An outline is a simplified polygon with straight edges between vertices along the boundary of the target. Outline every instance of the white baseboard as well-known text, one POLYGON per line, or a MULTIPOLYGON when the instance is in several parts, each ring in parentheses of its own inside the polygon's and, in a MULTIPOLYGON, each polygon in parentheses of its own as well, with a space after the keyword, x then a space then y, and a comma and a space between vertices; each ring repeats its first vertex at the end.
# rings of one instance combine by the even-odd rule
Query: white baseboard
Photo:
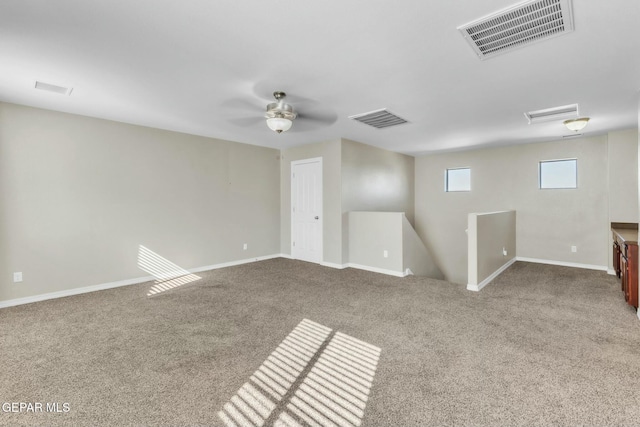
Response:
POLYGON ((519 261, 544 264, 563 266, 570 267, 587 269, 603 271, 608 271, 608 267, 606 266, 576 263, 550 260, 522 257, 516 257, 516 260, 519 261))
MULTIPOLYGON (((100 284, 77 288, 42 294, 26 297, 13 299, 4 301, 0 301, 0 309, 15 306, 64 297, 104 290, 147 282, 155 280, 154 276, 145 276, 136 278, 100 284)), ((194 273, 222 268, 275 258, 281 257, 281 254, 269 255, 205 266, 187 269, 190 273, 194 273)))
POLYGON ((138 278, 112 282, 77 288, 42 294, 3 301, 0 301, 0 309, 3 308, 21 305, 47 300, 104 290, 125 286, 148 282, 154 280, 154 276, 146 276, 138 278))
POLYGON ((478 284, 467 284, 467 290, 474 291, 479 291, 509 267, 516 262, 517 258, 513 258, 510 260, 489 276, 478 284))
MULTIPOLYGON (((319 265, 336 269, 354 268, 373 272, 390 275, 398 277, 404 277, 410 274, 413 274, 409 269, 404 273, 391 270, 357 264, 351 263, 340 264, 331 262, 322 261, 319 265)), ((280 257, 290 259, 295 259, 291 255, 287 254, 279 254, 280 257)))
POLYGON ((349 263, 345 265, 352 268, 353 268, 384 274, 399 277, 404 277, 408 274, 402 272, 385 269, 357 264, 349 263))
POLYGON ((211 270, 233 266, 245 264, 260 261, 277 258, 281 257, 281 254, 273 254, 271 255, 261 256, 257 257, 228 262, 206 266, 188 269, 189 272, 194 273, 211 270))
POLYGON ((343 269, 348 267, 348 264, 340 264, 328 262, 324 262, 324 261, 320 263, 320 265, 329 267, 337 269, 343 269))
MULTIPOLYGON (((323 261, 319 263, 320 265, 337 269, 343 269, 348 267, 348 265, 346 264, 341 264, 323 261)), ((282 258, 291 259, 295 259, 292 255, 288 254, 281 253, 281 254, 277 255, 282 258)))
POLYGON ((617 274, 615 270, 611 269, 607 269, 607 274, 611 275, 615 275, 617 274))
POLYGON ((640 309, 638 310, 637 311, 637 316, 639 320, 640 318, 640 309))

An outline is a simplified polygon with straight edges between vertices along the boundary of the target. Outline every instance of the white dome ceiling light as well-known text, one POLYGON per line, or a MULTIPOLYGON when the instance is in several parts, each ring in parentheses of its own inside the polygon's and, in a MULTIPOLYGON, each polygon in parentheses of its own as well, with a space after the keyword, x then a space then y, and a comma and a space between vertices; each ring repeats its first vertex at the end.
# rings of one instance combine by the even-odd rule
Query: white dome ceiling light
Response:
POLYGON ((563 122, 566 127, 570 130, 577 132, 583 129, 588 123, 590 119, 591 118, 585 117, 581 118, 579 118, 570 120, 566 120, 563 122))

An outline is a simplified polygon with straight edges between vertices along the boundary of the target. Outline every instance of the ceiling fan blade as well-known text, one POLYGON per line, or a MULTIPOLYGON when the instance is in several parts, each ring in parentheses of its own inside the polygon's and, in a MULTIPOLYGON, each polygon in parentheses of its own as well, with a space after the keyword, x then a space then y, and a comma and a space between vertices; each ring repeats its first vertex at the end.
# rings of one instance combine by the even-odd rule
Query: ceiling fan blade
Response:
POLYGON ((291 130, 301 132, 313 130, 323 127, 329 126, 337 121, 337 114, 333 113, 326 112, 306 115, 308 114, 299 113, 297 118, 295 120, 291 130))
POLYGON ((292 87, 291 85, 281 82, 280 79, 271 79, 258 82, 256 82, 253 87, 253 94, 260 99, 271 100, 270 102, 274 102, 274 98, 273 93, 280 90, 286 94, 285 101, 287 103, 295 106, 309 103, 318 103, 315 100, 301 96, 302 89, 298 87, 292 87))
POLYGON ((292 104, 299 106, 309 105, 313 105, 320 104, 316 101, 312 99, 303 97, 294 93, 288 94, 290 93, 287 93, 286 98, 286 102, 292 104))
POLYGON ((324 115, 320 116, 316 115, 311 116, 303 115, 299 115, 294 121, 291 130, 295 132, 305 132, 317 129, 324 127, 330 126, 335 123, 338 119, 338 115, 332 114, 334 115, 324 115))
POLYGON ((222 102, 221 107, 226 108, 236 109, 243 110, 249 112, 258 111, 258 112, 264 109, 264 104, 257 100, 253 102, 242 98, 232 98, 234 99, 229 99, 222 102))
POLYGON ((298 117, 303 121, 312 123, 316 123, 319 125, 331 125, 337 121, 337 114, 333 113, 326 113, 320 114, 316 113, 314 114, 299 114, 298 117))
POLYGON ((259 117, 249 117, 235 118, 229 119, 229 122, 237 126, 242 127, 248 127, 258 125, 259 123, 263 123, 265 120, 264 118, 257 116, 259 117))
MULTIPOLYGON (((223 102, 221 106, 231 109, 240 109, 256 116, 229 119, 229 122, 237 126, 245 127, 254 126, 260 123, 264 123, 265 105, 260 99, 265 98, 269 99, 273 97, 273 93, 279 91, 283 91, 287 94, 283 99, 283 105, 278 104, 274 111, 278 112, 278 108, 286 109, 291 107, 297 116, 290 131, 297 132, 303 132, 329 126, 337 121, 337 114, 316 100, 298 95, 295 93, 286 92, 290 88, 285 85, 278 85, 273 82, 262 81, 255 84, 253 88, 254 92, 254 99, 238 98, 229 99, 223 102)), ((273 99, 268 105, 274 104, 277 99, 273 99)))

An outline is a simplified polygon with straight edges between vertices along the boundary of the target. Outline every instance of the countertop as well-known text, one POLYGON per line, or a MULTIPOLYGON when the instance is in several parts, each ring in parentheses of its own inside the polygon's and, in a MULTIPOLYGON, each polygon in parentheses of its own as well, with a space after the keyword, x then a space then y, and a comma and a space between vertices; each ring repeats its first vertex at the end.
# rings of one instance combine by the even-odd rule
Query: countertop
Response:
POLYGON ((611 226, 612 233, 625 243, 628 244, 633 244, 637 245, 639 240, 638 237, 638 223, 612 223, 611 226))

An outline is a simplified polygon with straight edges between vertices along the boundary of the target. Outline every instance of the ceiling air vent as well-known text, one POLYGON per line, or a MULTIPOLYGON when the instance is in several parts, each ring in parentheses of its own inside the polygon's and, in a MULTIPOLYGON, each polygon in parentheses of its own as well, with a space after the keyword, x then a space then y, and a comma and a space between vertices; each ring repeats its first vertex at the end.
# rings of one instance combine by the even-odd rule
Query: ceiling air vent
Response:
POLYGON ((365 113, 349 116, 349 118, 374 127, 380 129, 407 123, 407 120, 391 113, 385 109, 381 109, 365 113))
POLYGON ((483 60, 508 51, 573 31, 573 21, 571 0, 529 0, 457 28, 479 57, 483 60))
POLYGON ((573 118, 578 118, 578 103, 569 105, 534 111, 526 112, 524 114, 530 124, 573 118))
POLYGON ((39 81, 35 81, 35 88, 37 89, 51 92, 64 95, 70 95, 73 89, 74 88, 69 88, 52 84, 39 81))

